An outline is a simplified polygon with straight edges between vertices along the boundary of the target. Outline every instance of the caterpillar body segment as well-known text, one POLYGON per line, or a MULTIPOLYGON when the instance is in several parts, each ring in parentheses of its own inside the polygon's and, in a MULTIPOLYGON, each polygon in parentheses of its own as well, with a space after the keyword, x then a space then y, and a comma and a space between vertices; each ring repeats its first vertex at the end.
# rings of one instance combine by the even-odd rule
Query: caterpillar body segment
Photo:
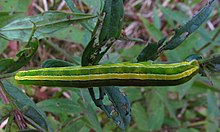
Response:
POLYGON ((90 66, 81 67, 81 66, 62 67, 54 68, 44 68, 35 70, 21 71, 16 74, 15 78, 19 83, 27 85, 53 86, 68 87, 78 87, 83 88, 101 86, 168 86, 181 84, 186 82, 196 75, 199 71, 200 68, 198 60, 193 60, 188 62, 188 61, 184 62, 167 64, 156 64, 148 62, 134 63, 127 63, 129 62, 114 64, 110 64, 90 66))

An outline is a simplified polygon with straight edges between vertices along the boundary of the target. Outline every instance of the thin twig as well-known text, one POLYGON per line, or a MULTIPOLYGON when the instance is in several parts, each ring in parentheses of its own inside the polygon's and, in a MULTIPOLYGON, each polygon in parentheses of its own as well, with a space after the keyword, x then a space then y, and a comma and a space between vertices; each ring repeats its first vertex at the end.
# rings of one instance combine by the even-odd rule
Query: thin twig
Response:
POLYGON ((48 7, 47 0, 43 0, 44 10, 47 11, 48 11, 48 7))
POLYGON ((66 4, 64 0, 62 0, 62 1, 59 5, 57 9, 58 10, 62 10, 62 9, 65 5, 66 4))

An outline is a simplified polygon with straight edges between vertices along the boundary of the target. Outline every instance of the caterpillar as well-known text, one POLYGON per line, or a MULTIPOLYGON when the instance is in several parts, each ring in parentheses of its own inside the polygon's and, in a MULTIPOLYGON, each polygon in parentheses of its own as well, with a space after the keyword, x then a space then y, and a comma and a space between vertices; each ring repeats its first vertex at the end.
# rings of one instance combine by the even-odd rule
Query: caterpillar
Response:
POLYGON ((193 60, 187 61, 177 63, 161 64, 156 64, 151 62, 131 63, 125 62, 123 63, 109 64, 90 66, 80 67, 82 66, 59 67, 55 68, 43 68, 35 70, 21 71, 16 74, 15 78, 20 84, 29 85, 48 86, 71 87, 75 87, 84 88, 100 86, 167 86, 178 85, 186 82, 195 76, 199 72, 200 66, 198 60, 193 60))

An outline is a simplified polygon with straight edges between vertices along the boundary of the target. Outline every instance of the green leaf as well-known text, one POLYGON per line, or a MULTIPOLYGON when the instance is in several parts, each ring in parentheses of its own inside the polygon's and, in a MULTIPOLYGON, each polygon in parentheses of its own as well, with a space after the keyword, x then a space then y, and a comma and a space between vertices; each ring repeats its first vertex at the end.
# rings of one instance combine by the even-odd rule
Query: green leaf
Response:
POLYGON ((142 105, 139 103, 134 103, 132 106, 132 111, 131 111, 135 122, 136 122, 138 129, 145 131, 148 130, 148 123, 147 114, 143 106, 144 105, 142 105))
POLYGON ((189 55, 194 53, 193 48, 197 46, 195 45, 198 41, 200 38, 199 34, 197 33, 193 33, 195 34, 190 35, 185 41, 174 50, 169 51, 165 52, 165 54, 167 57, 168 59, 169 57, 169 61, 180 61, 186 59, 189 55))
POLYGON ((11 13, 16 12, 26 12, 30 3, 31 3, 31 0, 24 0, 26 1, 22 0, 1 0, 0 3, 1 7, 0 5, 0 11, 4 11, 13 12, 11 13))
POLYGON ((104 4, 104 0, 91 0, 93 1, 89 0, 83 0, 83 2, 91 8, 93 9, 93 12, 98 12, 102 10, 104 4))
POLYGON ((210 91, 208 91, 207 100, 208 107, 206 125, 206 131, 220 131, 219 125, 220 123, 220 118, 219 120, 220 114, 220 112, 219 107, 217 101, 217 99, 214 93, 210 91))
POLYGON ((181 128, 176 131, 177 132, 201 132, 199 130, 192 128, 181 128))
POLYGON ((158 4, 158 6, 160 10, 163 14, 164 18, 169 25, 174 28, 175 28, 175 24, 174 23, 172 18, 171 20, 171 17, 169 13, 167 13, 167 10, 169 9, 162 7, 164 6, 162 6, 158 4))
POLYGON ((153 10, 153 22, 156 28, 159 29, 160 29, 161 25, 161 21, 159 15, 157 14, 159 14, 156 7, 154 7, 153 10))
MULTIPOLYGON (((142 16, 140 17, 143 22, 144 23, 147 30, 151 36, 153 36, 156 41, 158 41, 154 43, 157 44, 157 48, 155 45, 155 49, 152 51, 150 52, 153 52, 151 56, 149 58, 145 58, 145 61, 150 59, 151 60, 155 60, 163 51, 168 50, 172 50, 179 46, 185 40, 195 31, 197 30, 208 17, 212 11, 214 7, 214 0, 210 0, 206 6, 205 6, 193 17, 185 24, 180 27, 181 28, 176 29, 172 32, 169 33, 167 37, 158 37, 160 33, 159 33, 160 31, 153 26, 145 19, 142 16), (156 38, 157 36, 158 38, 156 38)), ((143 56, 146 54, 146 56, 149 56, 147 52, 145 53, 144 53, 144 51, 140 54, 144 54, 142 55, 143 56)), ((150 49, 148 50, 147 46, 145 50, 148 51, 149 53, 150 49)), ((174 55, 178 57, 179 51, 178 54, 174 55)), ((188 44, 187 46, 193 46, 188 44)), ((184 53, 186 52, 181 52, 184 53)), ((191 48, 190 50, 192 50, 191 48)), ((186 55, 185 53, 184 55, 186 55)), ((188 53, 188 50, 187 51, 188 53)))
POLYGON ((36 26, 36 30, 33 37, 38 38, 38 39, 43 38, 52 34, 56 31, 60 30, 60 29, 68 27, 70 24, 74 24, 79 23, 86 20, 94 18, 96 16, 84 14, 79 14, 67 13, 55 11, 50 11, 36 16, 26 17, 18 19, 17 19, 6 25, 0 29, 0 34, 4 35, 7 39, 12 40, 20 40, 26 42, 28 41, 32 31, 33 25, 34 27, 33 22, 36 26))
POLYGON ((97 64, 109 49, 116 39, 118 39, 120 36, 122 28, 122 21, 124 13, 123 6, 123 0, 110 0, 105 2, 104 8, 102 14, 106 14, 104 16, 100 16, 100 17, 104 17, 103 20, 98 20, 95 29, 92 34, 92 37, 89 42, 83 53, 82 58, 82 66, 90 65, 93 64, 97 64))
POLYGON ((127 88, 125 89, 126 93, 126 94, 131 102, 136 101, 142 98, 141 91, 140 93, 140 88, 136 88, 132 89, 131 88, 127 88))
MULTIPOLYGON (((1 38, 0 39, 0 54, 2 54, 5 49, 6 49, 8 45, 8 41, 1 38)), ((0 69, 0 71, 1 71, 1 70, 0 69)))
POLYGON ((149 93, 147 97, 147 101, 149 101, 148 110, 147 114, 148 114, 147 122, 149 123, 147 123, 148 129, 149 131, 156 130, 160 130, 161 126, 162 127, 164 120, 164 105, 160 98, 160 96, 162 96, 159 90, 154 90, 150 92, 149 93))
POLYGON ((19 17, 20 15, 20 17, 24 14, 22 13, 17 13, 17 12, 12 14, 9 12, 0 12, 0 19, 1 23, 0 24, 0 28, 7 24, 13 19, 15 19, 19 17))
POLYGON ((185 96, 190 89, 191 87, 192 89, 192 86, 196 78, 193 78, 193 79, 175 88, 177 88, 178 89, 179 97, 180 100, 185 96))
POLYGON ((86 33, 85 32, 85 31, 80 30, 72 26, 67 27, 69 28, 61 29, 61 30, 54 33, 51 37, 56 37, 54 38, 60 39, 66 41, 78 43, 83 44, 83 38, 86 33))
POLYGON ((108 0, 110 1, 105 1, 104 10, 103 8, 103 13, 105 13, 105 17, 104 18, 102 27, 101 32, 99 38, 99 43, 103 43, 103 41, 110 40, 108 39, 115 38, 119 38, 119 37, 121 34, 122 26, 122 22, 124 14, 124 8, 123 10, 124 5, 123 4, 123 0, 108 0))
POLYGON ((14 60, 12 59, 1 59, 0 62, 0 73, 2 73, 4 71, 8 69, 8 67, 12 66, 14 64, 14 60))
POLYGON ((136 59, 140 52, 143 48, 143 46, 138 45, 134 45, 134 46, 130 48, 125 50, 123 49, 121 53, 121 57, 123 58, 123 61, 130 62, 136 62, 136 59))
POLYGON ((156 60, 159 55, 158 52, 158 48, 159 48, 157 43, 153 42, 152 43, 148 43, 147 45, 141 52, 138 56, 137 59, 138 62, 141 62, 151 60, 156 60))
POLYGON ((74 131, 78 132, 82 131, 83 127, 85 127, 85 122, 84 122, 81 120, 77 120, 77 121, 70 124, 65 127, 60 131, 65 132, 69 132, 74 130, 74 131))
POLYGON ((102 131, 100 124, 98 120, 96 112, 94 110, 90 104, 85 103, 84 105, 83 103, 83 107, 85 112, 85 117, 87 121, 88 121, 91 126, 91 128, 92 128, 96 131, 102 131))
POLYGON ((155 41, 158 41, 163 38, 163 34, 159 29, 154 26, 156 25, 149 23, 151 22, 147 22, 149 21, 142 16, 140 16, 140 18, 144 25, 146 30, 150 36, 154 38, 155 41))
POLYGON ((174 11, 169 8, 166 8, 160 5, 159 7, 165 17, 166 20, 170 19, 168 20, 171 21, 172 20, 178 22, 180 24, 185 24, 186 20, 188 17, 184 14, 180 12, 174 11))
MULTIPOLYGON (((65 1, 67 5, 71 10, 73 13, 83 13, 81 11, 77 9, 73 1, 71 0, 65 0, 65 1)), ((92 32, 92 31, 94 27, 92 25, 95 23, 93 22, 82 22, 81 25, 86 29, 91 32, 92 32)))
POLYGON ((30 60, 37 50, 38 46, 38 42, 37 40, 33 42, 31 42, 25 46, 28 47, 24 49, 17 54, 18 58, 16 61, 15 61, 11 59, 4 59, 1 61, 0 62, 1 63, 8 62, 4 64, 3 63, 3 68, 0 68, 0 73, 10 73, 15 71, 19 69, 25 65, 29 63, 30 60))
POLYGON ((205 22, 208 17, 212 11, 214 7, 214 0, 210 0, 199 12, 195 15, 185 24, 179 28, 177 29, 175 29, 175 33, 174 34, 161 48, 163 50, 170 50, 174 49, 180 45, 189 35, 195 31, 201 26, 203 22, 205 22))
POLYGON ((39 102, 38 104, 37 102, 37 106, 42 110, 47 112, 51 112, 56 114, 57 113, 75 114, 79 114, 81 111, 80 106, 72 101, 68 99, 64 99, 61 98, 57 99, 51 99, 39 102))
POLYGON ((0 114, 0 125, 4 119, 7 118, 7 117, 13 110, 11 105, 1 104, 0 105, 0 111, 1 109, 0 114))
POLYGON ((175 120, 175 125, 178 126, 180 125, 180 123, 177 118, 175 114, 175 110, 171 104, 167 96, 166 95, 167 90, 162 88, 160 89, 156 90, 160 92, 160 94, 158 94, 158 96, 163 103, 166 109, 167 109, 170 116, 172 118, 175 120))
POLYGON ((39 128, 38 129, 46 131, 51 131, 48 123, 46 117, 45 113, 36 106, 32 100, 19 89, 16 87, 12 85, 12 84, 5 80, 2 81, 2 82, 4 86, 5 93, 7 97, 10 101, 10 103, 14 104, 23 114, 24 112, 25 118, 31 123, 36 125, 34 126, 39 128))
POLYGON ((43 62, 41 67, 43 68, 56 67, 64 67, 73 66, 73 64, 69 62, 57 59, 48 59, 43 62))

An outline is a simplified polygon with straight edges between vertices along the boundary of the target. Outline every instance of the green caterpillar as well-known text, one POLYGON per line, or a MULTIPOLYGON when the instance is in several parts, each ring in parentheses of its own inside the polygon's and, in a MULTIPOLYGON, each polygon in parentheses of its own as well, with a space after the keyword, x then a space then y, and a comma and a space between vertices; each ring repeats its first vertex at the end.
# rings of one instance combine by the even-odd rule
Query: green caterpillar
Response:
POLYGON ((27 85, 53 86, 68 87, 77 87, 84 88, 100 86, 168 86, 181 84, 186 82, 196 75, 200 69, 200 65, 198 60, 187 61, 178 63, 164 64, 155 64, 150 62, 132 63, 124 62, 126 63, 111 64, 88 66, 83 67, 79 66, 64 67, 54 68, 44 68, 36 70, 21 71, 16 74, 15 78, 19 83, 27 85))

